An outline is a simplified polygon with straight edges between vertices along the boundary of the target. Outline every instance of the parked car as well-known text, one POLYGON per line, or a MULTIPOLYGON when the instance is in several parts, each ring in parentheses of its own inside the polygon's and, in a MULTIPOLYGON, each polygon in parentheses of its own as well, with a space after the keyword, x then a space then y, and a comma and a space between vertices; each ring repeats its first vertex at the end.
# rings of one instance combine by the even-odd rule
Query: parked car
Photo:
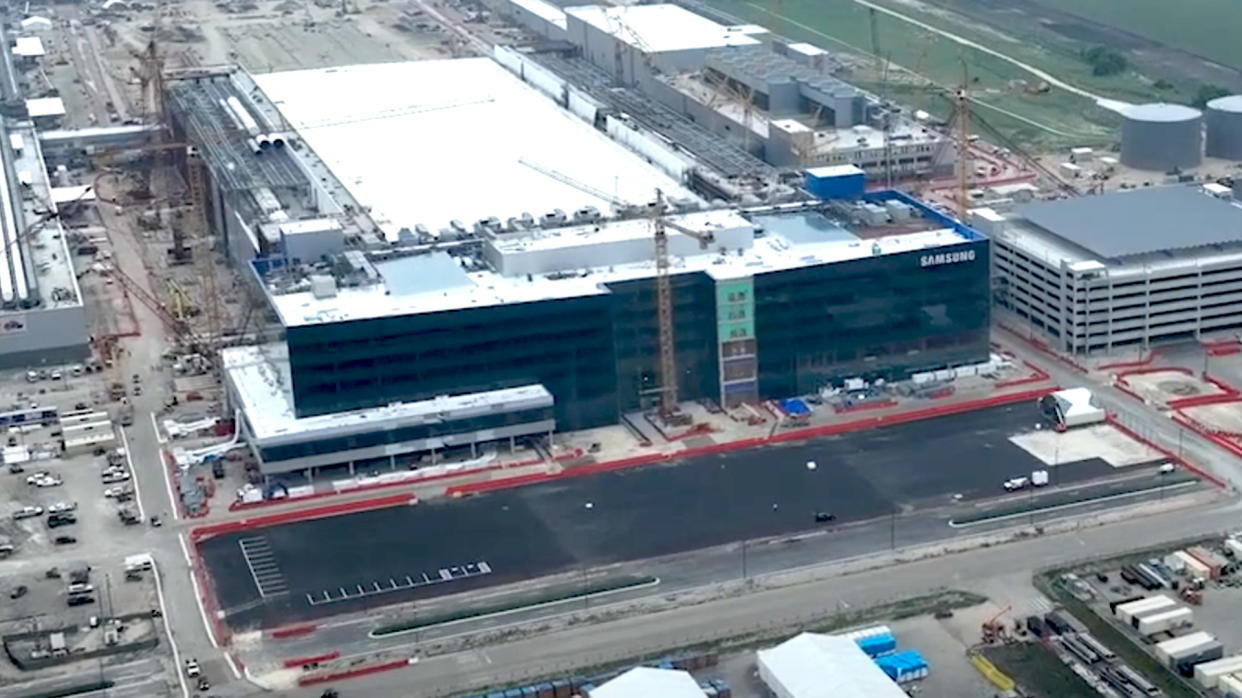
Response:
POLYGON ((47 471, 39 471, 29 475, 26 479, 27 484, 34 485, 36 481, 42 478, 51 476, 51 473, 47 471))
POLYGON ((25 585, 16 585, 12 590, 9 595, 9 599, 17 599, 27 594, 28 592, 28 587, 25 585))
POLYGON ((815 521, 819 523, 825 523, 835 521, 836 517, 835 514, 824 512, 816 512, 815 517, 815 521))
POLYGON ((11 462, 13 463, 9 463, 8 468, 9 472, 13 474, 18 474, 24 472, 24 468, 21 464, 16 462, 11 462))
POLYGON ((85 595, 76 595, 68 597, 67 601, 67 605, 71 607, 93 604, 95 600, 93 596, 85 595))
POLYGON ((118 486, 106 488, 103 493, 105 498, 114 498, 123 501, 132 495, 132 488, 126 485, 127 486, 118 486))
POLYGON ((43 514, 43 508, 39 506, 29 506, 29 505, 21 508, 13 513, 12 517, 14 520, 18 520, 37 517, 43 514))
POLYGON ((56 528, 77 523, 76 517, 71 513, 50 514, 47 523, 49 528, 56 528))
POLYGON ((198 662, 195 658, 187 658, 185 661, 185 672, 188 678, 193 678, 198 677, 201 673, 201 668, 198 662))
POLYGON ((63 485, 63 479, 57 476, 50 475, 39 479, 34 483, 36 487, 43 488, 54 487, 63 485))
POLYGON ((47 506, 47 512, 50 514, 54 514, 75 511, 77 508, 77 502, 57 502, 47 506))
POLYGON ((1029 481, 1027 477, 1016 477, 1008 480, 1003 483, 1003 488, 1007 491, 1016 491, 1024 489, 1028 484, 1029 481))
POLYGON ((102 479, 104 484, 114 484, 127 481, 131 478, 128 472, 115 473, 105 474, 102 479))
POLYGON ((56 536, 53 542, 57 545, 62 545, 73 544, 77 542, 76 537, 67 535, 56 536))

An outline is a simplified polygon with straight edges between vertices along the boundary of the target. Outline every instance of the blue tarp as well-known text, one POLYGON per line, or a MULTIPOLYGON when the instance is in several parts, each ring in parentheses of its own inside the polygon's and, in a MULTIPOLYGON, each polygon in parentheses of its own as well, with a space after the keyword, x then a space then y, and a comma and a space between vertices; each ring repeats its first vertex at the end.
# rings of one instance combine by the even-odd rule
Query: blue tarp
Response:
POLYGON ((809 406, 802 400, 797 398, 783 399, 779 403, 782 410, 787 414, 791 416, 801 416, 808 415, 812 412, 809 406))
POLYGON ((897 645, 895 637, 890 633, 864 637, 856 639, 856 644, 869 656, 875 658, 893 652, 897 645))

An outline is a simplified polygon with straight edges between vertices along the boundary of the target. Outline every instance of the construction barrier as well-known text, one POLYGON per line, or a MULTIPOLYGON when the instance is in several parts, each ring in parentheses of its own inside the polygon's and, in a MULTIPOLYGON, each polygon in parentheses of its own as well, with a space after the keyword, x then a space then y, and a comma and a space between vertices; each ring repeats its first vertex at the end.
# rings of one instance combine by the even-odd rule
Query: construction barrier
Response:
POLYGON ((857 412, 884 409, 894 407, 899 404, 895 399, 888 399, 846 406, 840 406, 834 407, 834 412, 838 414, 845 414, 857 412))
POLYGON ((1165 403, 1170 409, 1179 410, 1194 407, 1199 407, 1211 405, 1232 403, 1241 401, 1238 395, 1229 393, 1221 394, 1200 395, 1169 400, 1165 403))
POLYGON ((1178 412, 1174 412, 1171 416, 1174 422, 1198 434, 1238 457, 1242 459, 1242 445, 1228 436, 1208 428, 1196 420, 1178 412))
POLYGON ((840 424, 818 426, 792 430, 768 437, 760 437, 706 445, 669 453, 651 453, 620 460, 575 467, 556 474, 534 474, 467 484, 448 488, 445 495, 453 497, 499 490, 635 467, 666 461, 753 448, 780 442, 802 440, 927 419, 958 414, 1035 399, 1059 389, 1058 385, 1038 389, 1000 395, 952 404, 934 406, 896 414, 870 417, 840 424))
POLYGON ((312 623, 280 627, 269 631, 269 637, 276 639, 285 639, 303 636, 313 633, 317 630, 317 625, 312 623))
POLYGON ((389 662, 336 671, 299 678, 298 682, 300 686, 307 686, 363 676, 403 668, 409 666, 409 661, 404 659, 389 662))
POLYGON ((1003 692, 1008 693, 1014 691, 1016 687, 1015 681, 1010 677, 1004 673, 986 658, 980 654, 973 654, 970 658, 971 662, 983 677, 1003 692))
POLYGON ((287 659, 283 661, 284 668, 295 668, 333 660, 340 657, 340 651, 332 651, 325 653, 311 656, 287 659))

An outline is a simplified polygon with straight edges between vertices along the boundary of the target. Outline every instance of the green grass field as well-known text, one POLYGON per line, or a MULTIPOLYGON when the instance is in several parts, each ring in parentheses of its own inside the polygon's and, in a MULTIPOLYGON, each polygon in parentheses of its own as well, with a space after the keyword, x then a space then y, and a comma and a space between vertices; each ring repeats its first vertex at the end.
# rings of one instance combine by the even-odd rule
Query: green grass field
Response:
POLYGON ((1208 58, 1236 68, 1242 68, 1242 5, 1236 0, 1180 0, 1174 4, 1163 0, 1038 0, 1043 4, 1061 9, 1101 23, 1111 25, 1208 58))
MULTIPOLYGON (((1023 87, 1038 80, 1022 68, 901 20, 880 13, 876 19, 881 53, 894 63, 943 85, 961 84, 965 62, 979 114, 993 125, 1033 150, 1061 149, 1076 145, 1102 146, 1116 141, 1119 117, 1094 105, 1090 99, 1057 89, 1041 94, 1029 94, 1023 87)), ((1129 71, 1117 76, 1092 76, 1090 66, 1078 57, 1089 44, 1072 40, 1032 22, 1006 22, 1003 12, 925 12, 912 6, 885 0, 883 4, 921 21, 989 47, 1044 70, 1069 83, 1106 97, 1127 101, 1167 100, 1186 101, 1196 86, 1183 85, 1178 89, 1161 92, 1151 86, 1155 78, 1129 71)), ((707 0, 710 4, 734 15, 767 26, 782 35, 814 43, 831 51, 870 54, 871 48, 869 11, 850 0, 707 0)), ((876 71, 839 77, 899 101, 944 116, 949 111, 948 101, 925 90, 899 85, 881 85, 876 71)), ((944 5, 969 7, 967 0, 948 0, 944 5)))

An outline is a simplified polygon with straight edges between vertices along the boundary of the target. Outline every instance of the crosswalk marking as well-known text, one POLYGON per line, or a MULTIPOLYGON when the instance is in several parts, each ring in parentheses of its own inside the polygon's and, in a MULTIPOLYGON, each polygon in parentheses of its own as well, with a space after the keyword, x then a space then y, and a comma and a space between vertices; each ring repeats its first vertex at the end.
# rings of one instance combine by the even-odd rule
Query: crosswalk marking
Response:
POLYGON ((288 593, 288 585, 281 571, 268 541, 264 535, 239 539, 238 543, 245 561, 261 598, 276 596, 288 593))

